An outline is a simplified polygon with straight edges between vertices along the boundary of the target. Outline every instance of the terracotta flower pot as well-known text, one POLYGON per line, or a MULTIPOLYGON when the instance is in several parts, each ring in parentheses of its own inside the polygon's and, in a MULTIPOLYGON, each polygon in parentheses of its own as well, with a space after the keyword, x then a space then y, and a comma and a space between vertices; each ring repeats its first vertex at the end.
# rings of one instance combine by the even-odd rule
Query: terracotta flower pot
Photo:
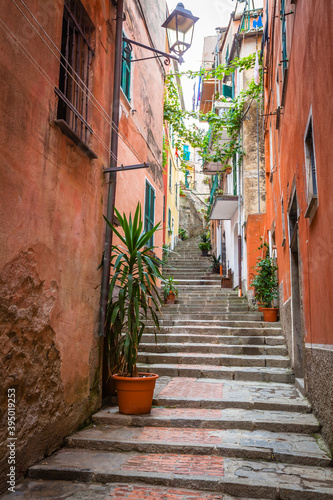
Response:
POLYGON ((225 173, 227 174, 230 174, 232 171, 232 167, 228 167, 225 169, 225 173))
POLYGON ((278 309, 276 308, 267 308, 263 307, 262 309, 263 313, 263 318, 265 322, 275 322, 277 321, 277 317, 278 309))
POLYGON ((139 373, 139 377, 125 377, 114 374, 113 378, 116 382, 117 395, 118 397, 119 412, 123 414, 136 415, 150 413, 152 404, 154 390, 156 381, 159 376, 157 374, 145 373, 139 373))
POLYGON ((201 250, 202 254, 203 257, 207 257, 208 255, 208 249, 203 249, 201 250))

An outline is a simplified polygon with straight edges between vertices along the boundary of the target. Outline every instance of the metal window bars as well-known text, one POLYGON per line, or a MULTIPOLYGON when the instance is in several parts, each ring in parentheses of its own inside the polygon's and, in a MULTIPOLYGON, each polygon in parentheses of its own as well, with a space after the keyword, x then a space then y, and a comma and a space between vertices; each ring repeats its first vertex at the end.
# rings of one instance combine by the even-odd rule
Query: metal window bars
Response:
POLYGON ((90 134, 94 133, 88 122, 89 114, 89 99, 87 87, 89 89, 89 73, 91 61, 94 54, 92 43, 94 27, 86 11, 78 0, 65 0, 64 7, 61 48, 61 62, 59 80, 59 88, 55 88, 55 92, 59 98, 57 117, 57 122, 64 132, 72 138, 74 142, 87 152, 90 157, 96 158, 96 156, 87 145, 90 134), (82 147, 85 144, 86 148, 82 147))

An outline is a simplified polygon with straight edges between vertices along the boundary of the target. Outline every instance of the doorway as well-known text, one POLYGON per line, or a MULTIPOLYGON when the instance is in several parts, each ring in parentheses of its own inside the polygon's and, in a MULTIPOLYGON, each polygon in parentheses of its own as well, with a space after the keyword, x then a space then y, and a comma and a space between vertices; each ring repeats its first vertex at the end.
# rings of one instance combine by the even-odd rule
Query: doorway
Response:
POLYGON ((291 307, 292 347, 293 347, 292 358, 295 376, 297 378, 304 378, 304 338, 302 324, 302 320, 301 309, 302 311, 301 294, 299 256, 298 218, 298 207, 296 190, 295 188, 290 201, 288 213, 290 252, 291 307))

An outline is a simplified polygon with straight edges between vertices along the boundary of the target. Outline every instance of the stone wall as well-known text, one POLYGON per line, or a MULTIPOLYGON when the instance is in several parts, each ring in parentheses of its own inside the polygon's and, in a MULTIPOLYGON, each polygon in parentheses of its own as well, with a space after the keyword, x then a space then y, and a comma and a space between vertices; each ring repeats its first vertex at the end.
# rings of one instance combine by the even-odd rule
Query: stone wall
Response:
MULTIPOLYGON (((192 199, 196 197, 188 197, 191 195, 187 195, 184 197, 180 195, 179 227, 186 230, 187 235, 190 237, 199 235, 204 229, 203 217, 199 214, 194 200, 192 199)), ((198 207, 200 202, 198 200, 198 207)))
POLYGON ((333 350, 325 347, 321 348, 305 346, 305 371, 306 375, 305 382, 306 393, 312 405, 315 414, 319 420, 322 426, 321 434, 333 452, 333 391, 332 387, 333 373, 333 350))

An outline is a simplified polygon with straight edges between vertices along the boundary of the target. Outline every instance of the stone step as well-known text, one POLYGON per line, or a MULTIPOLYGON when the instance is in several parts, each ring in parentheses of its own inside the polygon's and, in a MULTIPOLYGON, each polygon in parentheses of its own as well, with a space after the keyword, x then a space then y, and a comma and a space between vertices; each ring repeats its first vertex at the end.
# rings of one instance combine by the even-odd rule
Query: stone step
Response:
POLYGON ((178 377, 194 377, 224 379, 250 381, 259 381, 283 383, 294 383, 294 376, 290 368, 254 366, 229 366, 211 365, 189 364, 183 365, 171 363, 156 363, 152 364, 142 363, 138 363, 139 371, 151 373, 155 373, 161 376, 178 377))
MULTIPOLYGON (((222 320, 231 321, 255 321, 262 322, 262 313, 246 311, 244 312, 233 312, 235 311, 225 313, 221 312, 218 314, 214 313, 214 314, 202 312, 203 313, 197 312, 198 313, 184 314, 179 315, 177 314, 173 314, 167 307, 162 307, 161 311, 164 319, 173 320, 180 317, 183 320, 196 320, 197 323, 208 320, 217 321, 224 321, 222 320)), ((275 323, 276 325, 280 323, 275 323)), ((267 325, 270 323, 266 323, 267 325)))
POLYGON ((181 352, 192 353, 215 353, 237 355, 269 355, 288 356, 287 346, 283 345, 273 346, 248 344, 244 345, 238 345, 230 344, 224 345, 208 343, 169 343, 171 342, 161 343, 160 340, 158 344, 152 343, 141 343, 139 350, 140 352, 153 353, 177 353, 181 352))
POLYGON ((226 429, 261 430, 273 432, 282 432, 304 434, 312 434, 320 432, 319 422, 313 414, 296 412, 265 410, 249 410, 237 408, 214 409, 210 408, 179 408, 153 407, 150 414, 142 415, 126 415, 120 414, 117 407, 109 407, 101 410, 92 417, 93 423, 111 426, 162 427, 179 428, 188 427, 186 428, 206 429, 226 429))
POLYGON ((210 353, 192 352, 162 353, 139 352, 138 357, 138 362, 146 364, 160 364, 164 363, 169 365, 174 364, 191 365, 201 365, 218 367, 271 367, 286 368, 290 366, 290 362, 289 357, 285 356, 271 355, 239 355, 208 352, 210 353))
MULTIPOLYGON (((27 479, 16 485, 17 496, 25 500, 65 499, 76 500, 112 500, 200 500, 222 500, 221 494, 210 491, 197 491, 182 488, 165 486, 152 486, 142 483, 133 483, 127 484, 118 482, 105 484, 97 482, 87 483, 75 481, 68 481, 36 480, 27 479)), ((232 496, 223 494, 223 500, 251 500, 232 496)), ((0 497, 4 500, 13 500, 13 493, 9 492, 8 494, 0 497)))
POLYGON ((184 377, 173 377, 161 376, 156 383, 154 394, 153 404, 157 406, 179 408, 223 409, 228 408, 247 410, 261 410, 309 413, 311 408, 307 400, 293 385, 286 383, 277 383, 258 381, 247 381, 210 378, 209 379, 184 377))
POLYGON ((185 427, 180 428, 156 427, 140 427, 120 426, 115 428, 103 425, 91 426, 76 433, 66 439, 65 443, 69 448, 110 451, 132 451, 163 454, 176 453, 191 455, 226 457, 231 457, 247 459, 281 461, 286 463, 322 467, 329 466, 331 462, 330 458, 318 445, 315 439, 311 436, 292 433, 257 430, 252 431, 240 429, 197 429, 185 427))
MULTIPOLYGON (((160 345, 167 344, 187 344, 194 343, 207 344, 217 346, 222 345, 245 346, 249 345, 260 346, 281 346, 285 349, 285 342, 284 337, 280 336, 233 336, 213 335, 187 334, 167 334, 159 333, 157 336, 157 349, 160 345)), ((147 333, 142 335, 142 341, 144 344, 155 345, 155 335, 147 333)))
MULTIPOLYGON (((210 325, 187 325, 165 326, 161 325, 161 334, 176 334, 174 333, 186 334, 220 335, 243 336, 249 335, 252 336, 263 336, 267 335, 272 336, 276 335, 281 336, 281 328, 253 328, 232 327, 217 325, 218 326, 210 325)), ((145 333, 154 333, 154 326, 146 326, 145 333)))
MULTIPOLYGON (((254 321, 230 320, 214 320, 210 319, 206 320, 201 320, 199 325, 197 319, 180 319, 176 316, 172 319, 166 319, 164 313, 163 316, 159 315, 159 319, 160 325, 165 326, 215 326, 228 327, 251 328, 262 328, 266 330, 277 329, 281 331, 281 327, 279 322, 272 323, 268 322, 254 321)), ((149 326, 153 325, 153 322, 150 318, 144 321, 146 325, 149 326)))
POLYGON ((204 308, 205 313, 208 314, 210 313, 215 314, 226 312, 248 312, 248 306, 244 304, 237 304, 233 305, 229 304, 224 305, 222 304, 214 304, 212 303, 208 305, 200 304, 201 303, 191 305, 183 304, 179 304, 176 300, 176 304, 168 304, 165 310, 168 310, 169 313, 179 313, 180 315, 183 313, 189 314, 192 313, 197 313, 199 308, 204 308))
POLYGON ((185 297, 177 297, 175 303, 166 305, 166 309, 176 309, 178 306, 178 309, 188 310, 187 308, 192 308, 188 311, 193 311, 193 312, 199 308, 208 312, 215 310, 219 310, 225 308, 229 308, 245 310, 249 310, 248 303, 244 301, 239 301, 235 299, 227 300, 219 298, 213 299, 189 299, 185 297))
POLYGON ((291 500, 327 500, 333 496, 333 469, 324 467, 303 466, 277 463, 273 461, 258 461, 224 457, 178 454, 170 454, 127 452, 113 452, 65 448, 30 468, 29 477, 35 479, 44 479, 106 483, 123 482, 127 484, 135 482, 143 482, 147 484, 162 485, 182 488, 210 490, 246 497, 283 498, 291 500))

